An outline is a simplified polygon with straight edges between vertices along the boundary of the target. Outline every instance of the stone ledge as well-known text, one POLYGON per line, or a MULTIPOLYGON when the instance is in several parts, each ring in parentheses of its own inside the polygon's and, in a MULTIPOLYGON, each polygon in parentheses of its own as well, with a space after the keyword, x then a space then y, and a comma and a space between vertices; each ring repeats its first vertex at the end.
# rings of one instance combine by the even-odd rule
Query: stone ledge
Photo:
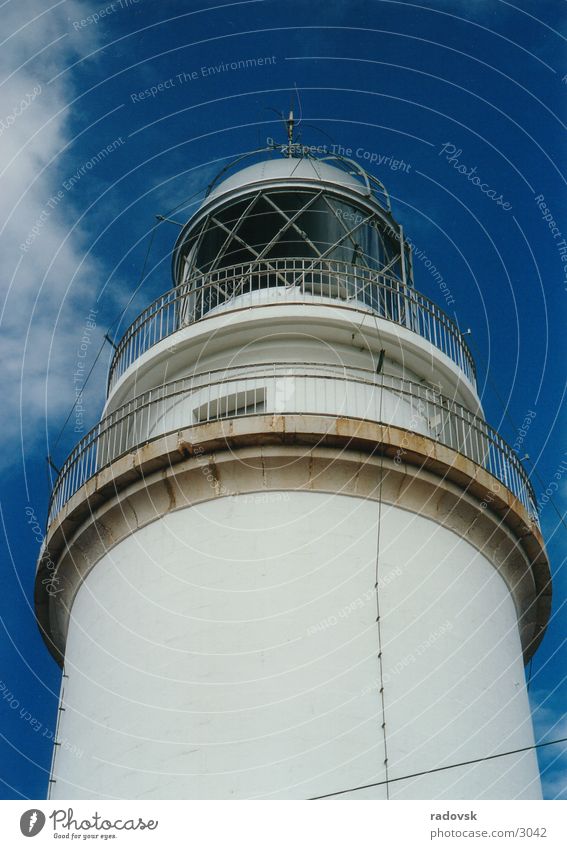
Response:
POLYGON ((354 419, 296 415, 248 416, 202 424, 159 437, 101 469, 65 505, 48 528, 46 546, 37 568, 35 599, 37 616, 44 639, 55 658, 61 664, 66 635, 66 623, 77 587, 97 561, 125 536, 172 510, 179 509, 227 494, 226 479, 238 494, 279 489, 321 491, 377 499, 377 471, 386 472, 382 494, 384 501, 426 516, 456 531, 484 553, 502 573, 515 600, 526 661, 530 658, 543 637, 551 606, 551 586, 549 568, 541 534, 517 498, 490 474, 463 455, 424 436, 395 427, 354 419), (44 582, 56 566, 59 592, 50 596, 44 582), (206 466, 215 483, 204 486, 206 466), (490 496, 490 507, 480 507, 490 496))

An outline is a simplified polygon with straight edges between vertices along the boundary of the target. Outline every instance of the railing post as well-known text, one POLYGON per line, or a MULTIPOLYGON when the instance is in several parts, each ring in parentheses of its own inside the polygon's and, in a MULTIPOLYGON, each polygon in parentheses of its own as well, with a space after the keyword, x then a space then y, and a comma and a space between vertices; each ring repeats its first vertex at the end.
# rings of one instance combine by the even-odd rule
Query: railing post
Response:
MULTIPOLYGON (((159 392, 149 391, 118 408, 82 438, 63 466, 55 481, 50 501, 49 516, 50 522, 80 487, 103 467, 125 452, 150 439, 152 435, 152 422, 159 421, 160 410, 165 429, 162 433, 158 427, 156 436, 168 432, 166 425, 168 412, 180 401, 180 409, 194 395, 197 386, 206 418, 229 418, 232 414, 227 397, 236 392, 235 416, 240 392, 245 393, 242 406, 246 407, 249 388, 254 388, 255 406, 258 398, 258 381, 266 379, 263 403, 266 413, 282 412, 276 403, 278 381, 282 381, 282 388, 295 383, 294 408, 291 412, 320 413, 322 408, 326 413, 342 414, 344 401, 348 399, 353 388, 363 384, 377 387, 376 375, 361 378, 359 369, 329 366, 330 374, 326 374, 327 368, 271 363, 269 367, 264 364, 251 364, 232 367, 236 376, 231 378, 231 367, 220 372, 208 372, 161 386, 159 392), (312 391, 300 397, 299 389, 304 393, 311 385, 312 391)), ((441 429, 438 434, 439 440, 483 466, 516 496, 528 511, 537 510, 537 504, 527 475, 512 450, 491 427, 469 411, 452 401, 434 393, 431 400, 429 392, 407 380, 391 377, 387 385, 401 397, 409 397, 412 408, 416 399, 422 411, 421 399, 425 399, 427 420, 441 415, 441 429)), ((194 424, 189 415, 186 426, 194 424)), ((357 402, 361 392, 355 391, 357 402)))
MULTIPOLYGON (((291 269, 294 284, 298 283, 296 271, 300 273, 299 287, 303 298, 307 296, 305 275, 309 272, 311 277, 309 299, 334 297, 332 285, 336 277, 339 296, 344 285, 348 294, 353 294, 356 301, 361 300, 381 315, 402 325, 419 334, 438 347, 457 364, 470 380, 474 382, 474 366, 467 347, 452 320, 445 317, 433 304, 408 286, 406 280, 399 281, 392 277, 387 279, 377 271, 377 279, 365 269, 347 263, 328 260, 308 260, 304 258, 285 258, 257 263, 252 262, 242 266, 235 266, 221 270, 225 284, 224 300, 218 303, 227 303, 230 285, 233 298, 245 293, 247 284, 249 294, 261 288, 272 288, 271 273, 284 271, 286 281, 291 269), (353 293, 349 291, 349 280, 353 285, 353 293), (370 289, 369 298, 365 294, 368 285, 370 289)), ((130 365, 151 347, 178 329, 201 319, 218 301, 212 297, 212 288, 215 281, 220 282, 219 271, 214 274, 190 278, 181 286, 167 293, 143 311, 129 327, 120 341, 109 371, 109 392, 130 365)), ((405 268, 405 253, 402 243, 401 248, 405 268)))

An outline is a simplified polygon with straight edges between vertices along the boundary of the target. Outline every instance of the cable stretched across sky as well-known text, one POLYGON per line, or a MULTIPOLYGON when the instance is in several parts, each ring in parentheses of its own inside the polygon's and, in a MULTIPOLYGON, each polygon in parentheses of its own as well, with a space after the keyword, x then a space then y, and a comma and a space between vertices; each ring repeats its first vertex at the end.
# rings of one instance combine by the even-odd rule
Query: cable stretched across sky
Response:
POLYGON ((375 787, 389 785, 395 782, 406 780, 438 772, 475 764, 529 751, 560 743, 567 742, 567 737, 528 746, 518 749, 444 766, 434 768, 393 778, 389 777, 385 780, 349 788, 315 797, 311 797, 310 801, 325 799, 375 787))

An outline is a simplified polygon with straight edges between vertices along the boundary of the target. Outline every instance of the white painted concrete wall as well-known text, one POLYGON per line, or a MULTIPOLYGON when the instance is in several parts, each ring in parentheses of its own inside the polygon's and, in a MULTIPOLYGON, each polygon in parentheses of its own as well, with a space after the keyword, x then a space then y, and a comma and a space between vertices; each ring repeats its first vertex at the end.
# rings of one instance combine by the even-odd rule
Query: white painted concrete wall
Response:
MULTIPOLYGON (((75 598, 67 646, 65 701, 58 736, 85 751, 80 758, 61 745, 55 756, 52 798, 306 798, 385 779, 374 585, 378 504, 361 499, 316 493, 286 492, 224 498, 167 515, 119 544, 95 566, 75 598)), ((514 605, 503 580, 477 550, 451 532, 426 519, 393 507, 383 506, 379 568, 387 737, 390 778, 529 745, 533 739, 514 605)), ((390 785, 390 798, 540 798, 540 783, 534 752, 390 785)), ((385 798, 384 786, 349 797, 385 798)))
MULTIPOLYGON (((313 375, 296 374, 293 367, 275 370, 243 367, 238 378, 232 372, 229 379, 223 380, 223 375, 217 375, 214 382, 209 384, 199 381, 195 389, 189 381, 184 391, 156 401, 141 409, 134 419, 124 419, 101 438, 98 456, 99 468, 123 453, 160 435, 207 421, 247 414, 311 414, 353 418, 389 424, 437 439, 443 420, 432 407, 428 410, 420 400, 409 395, 401 395, 373 383, 373 375, 364 374, 365 383, 358 380, 345 380, 341 370, 337 370, 337 378, 333 378, 331 368, 311 367, 313 375)), ((482 439, 476 434, 471 433, 466 447, 473 458, 481 460, 482 439)))
POLYGON ((224 307, 206 319, 176 332, 137 358, 113 388, 104 411, 105 415, 149 389, 198 373, 256 363, 272 364, 284 362, 333 364, 348 368, 364 368, 375 372, 380 350, 386 349, 384 372, 437 386, 440 391, 476 414, 482 415, 482 409, 476 392, 457 365, 419 335, 393 322, 373 317, 369 313, 338 306, 284 303, 229 311, 224 307))
POLYGON ((169 431, 199 423, 199 415, 206 416, 206 420, 213 420, 224 415, 223 410, 246 404, 250 412, 301 413, 357 418, 397 425, 428 436, 432 433, 425 416, 420 411, 417 399, 403 398, 385 389, 382 394, 381 387, 338 379, 294 376, 290 368, 288 375, 280 372, 276 378, 269 374, 262 378, 228 381, 198 390, 189 396, 178 399, 173 398, 158 405, 149 427, 142 436, 151 438, 169 431))

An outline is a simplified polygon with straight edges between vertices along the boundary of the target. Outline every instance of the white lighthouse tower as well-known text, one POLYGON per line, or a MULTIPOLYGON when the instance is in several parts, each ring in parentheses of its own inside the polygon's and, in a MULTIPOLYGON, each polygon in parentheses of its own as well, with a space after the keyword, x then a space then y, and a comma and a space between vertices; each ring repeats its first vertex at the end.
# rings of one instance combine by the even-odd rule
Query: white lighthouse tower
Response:
POLYGON ((143 311, 116 346, 103 418, 72 452, 55 483, 36 586, 37 617, 48 647, 65 670, 50 783, 50 798, 297 799, 332 797, 347 799, 541 798, 524 667, 543 637, 550 606, 549 570, 530 485, 515 453, 485 421, 476 388, 474 359, 454 322, 413 286, 411 254, 382 185, 352 161, 313 156, 290 140, 239 170, 226 169, 180 233, 173 254, 174 287, 143 311))

